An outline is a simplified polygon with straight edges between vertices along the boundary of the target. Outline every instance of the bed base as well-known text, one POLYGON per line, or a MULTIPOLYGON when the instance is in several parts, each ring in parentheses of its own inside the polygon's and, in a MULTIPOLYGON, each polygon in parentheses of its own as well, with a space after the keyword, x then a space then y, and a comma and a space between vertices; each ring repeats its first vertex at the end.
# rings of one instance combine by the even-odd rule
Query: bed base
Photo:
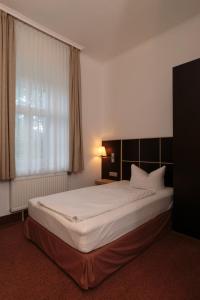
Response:
POLYGON ((75 280, 75 281, 81 288, 86 289, 92 288, 101 283, 104 279, 124 265, 137 256, 154 242, 165 234, 171 228, 171 212, 169 211, 163 213, 134 230, 128 233, 114 241, 100 248, 88 253, 83 253, 73 248, 56 236, 50 232, 29 216, 26 220, 24 230, 25 236, 37 245, 41 249, 60 267, 75 280))

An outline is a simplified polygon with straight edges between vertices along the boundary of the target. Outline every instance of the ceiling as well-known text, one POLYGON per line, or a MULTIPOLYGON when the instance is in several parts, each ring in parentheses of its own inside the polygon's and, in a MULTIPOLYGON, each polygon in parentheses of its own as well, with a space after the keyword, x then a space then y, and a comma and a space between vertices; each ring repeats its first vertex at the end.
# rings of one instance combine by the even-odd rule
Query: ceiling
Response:
POLYGON ((4 0, 0 1, 7 6, 18 11, 18 12, 63 36, 68 38, 79 44, 83 45, 84 50, 87 54, 100 61, 105 61, 141 43, 150 38, 159 34, 200 13, 200 0, 41 0, 28 1, 26 0, 4 0))

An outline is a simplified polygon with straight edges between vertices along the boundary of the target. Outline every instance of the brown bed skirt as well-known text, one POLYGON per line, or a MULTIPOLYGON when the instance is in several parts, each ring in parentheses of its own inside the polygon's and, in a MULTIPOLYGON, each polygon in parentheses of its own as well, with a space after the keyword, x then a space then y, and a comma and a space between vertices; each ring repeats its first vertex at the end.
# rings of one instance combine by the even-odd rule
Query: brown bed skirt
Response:
POLYGON ((163 213, 134 230, 128 233, 114 241, 100 248, 88 253, 83 253, 71 247, 55 235, 50 232, 29 216, 25 222, 25 236, 36 244, 40 248, 60 267, 75 280, 80 287, 84 289, 92 288, 96 286, 101 282, 109 275, 138 255, 156 240, 166 233, 169 229, 171 225, 171 211, 163 213))

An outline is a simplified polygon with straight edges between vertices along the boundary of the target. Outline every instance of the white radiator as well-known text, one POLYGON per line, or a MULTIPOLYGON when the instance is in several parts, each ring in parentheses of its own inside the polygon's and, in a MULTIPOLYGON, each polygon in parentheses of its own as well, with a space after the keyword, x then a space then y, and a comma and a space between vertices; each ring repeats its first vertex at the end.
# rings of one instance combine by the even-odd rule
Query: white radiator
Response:
POLYGON ((65 191, 69 189, 69 176, 65 173, 58 174, 32 177, 18 178, 10 183, 10 208, 11 212, 13 212, 27 208, 28 204, 28 200, 32 198, 51 194, 65 191))

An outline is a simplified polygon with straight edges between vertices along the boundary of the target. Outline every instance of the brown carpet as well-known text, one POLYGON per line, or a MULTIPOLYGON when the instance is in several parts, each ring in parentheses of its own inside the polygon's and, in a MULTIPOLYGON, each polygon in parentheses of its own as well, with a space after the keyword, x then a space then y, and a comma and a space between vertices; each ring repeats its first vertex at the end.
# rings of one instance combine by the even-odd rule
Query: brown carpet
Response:
POLYGON ((107 279, 98 287, 92 290, 86 291, 81 290, 74 282, 74 281, 65 274, 34 245, 23 237, 23 226, 21 222, 10 226, 0 227, 0 299, 5 300, 21 300, 25 299, 44 300, 50 299, 54 300, 61 299, 77 300, 81 299, 92 300, 126 299, 141 300, 200 300, 200 241, 172 232, 159 241, 155 243, 141 255, 120 270, 115 273, 107 279))

